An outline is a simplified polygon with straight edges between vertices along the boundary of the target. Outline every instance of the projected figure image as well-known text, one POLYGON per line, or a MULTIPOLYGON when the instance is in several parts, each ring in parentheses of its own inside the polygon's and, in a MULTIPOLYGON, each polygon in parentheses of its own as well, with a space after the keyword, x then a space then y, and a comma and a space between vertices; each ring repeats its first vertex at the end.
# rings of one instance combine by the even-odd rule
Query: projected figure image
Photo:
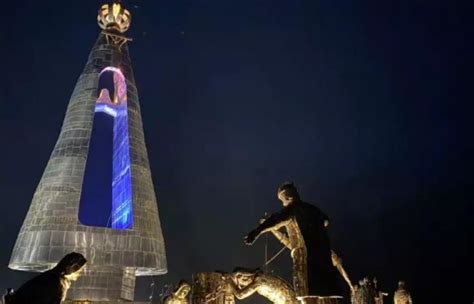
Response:
POLYGON ((261 234, 282 228, 286 228, 286 234, 279 240, 290 250, 293 263, 293 283, 297 298, 305 303, 322 298, 342 298, 338 287, 336 270, 332 263, 330 243, 326 228, 329 223, 328 217, 317 207, 302 201, 296 187, 291 183, 285 183, 278 188, 277 195, 283 206, 281 210, 271 215, 256 228, 245 236, 245 243, 250 246, 261 234))

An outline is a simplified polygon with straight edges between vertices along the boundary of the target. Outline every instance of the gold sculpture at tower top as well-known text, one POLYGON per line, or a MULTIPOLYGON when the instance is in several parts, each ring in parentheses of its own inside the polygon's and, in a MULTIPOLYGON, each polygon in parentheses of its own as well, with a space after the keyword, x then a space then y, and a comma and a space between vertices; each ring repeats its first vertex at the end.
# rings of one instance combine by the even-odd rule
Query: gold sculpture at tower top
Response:
POLYGON ((104 30, 114 30, 120 33, 124 33, 129 29, 131 22, 131 16, 130 12, 126 9, 119 3, 115 3, 111 4, 105 4, 101 6, 98 13, 97 20, 100 27, 104 30))

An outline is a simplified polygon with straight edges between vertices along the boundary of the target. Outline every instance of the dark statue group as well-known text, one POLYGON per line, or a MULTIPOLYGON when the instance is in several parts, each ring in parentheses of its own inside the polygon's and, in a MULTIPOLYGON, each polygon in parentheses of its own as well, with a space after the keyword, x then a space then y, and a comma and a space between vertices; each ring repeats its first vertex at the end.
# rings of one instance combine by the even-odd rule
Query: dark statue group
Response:
POLYGON ((8 289, 4 299, 5 304, 59 304, 66 299, 67 292, 72 282, 78 279, 81 273, 84 269, 87 262, 83 254, 73 252, 68 254, 53 268, 39 275, 28 281, 15 291, 8 289))
MULTIPOLYGON (((162 302, 166 304, 211 303, 221 303, 230 304, 235 303, 234 298, 243 299, 258 294, 277 304, 317 303, 321 304, 340 303, 343 293, 339 286, 339 274, 344 279, 350 290, 352 304, 383 304, 386 293, 378 289, 376 279, 365 278, 353 285, 342 265, 342 261, 331 248, 328 232, 329 220, 328 216, 316 206, 302 201, 296 188, 292 183, 285 183, 277 189, 278 199, 282 202, 283 208, 267 217, 261 219, 259 225, 244 237, 245 244, 252 245, 262 234, 271 233, 290 251, 293 267, 292 284, 273 274, 265 273, 259 269, 237 268, 231 273, 204 273, 196 274, 192 284, 182 280, 174 290, 163 297, 162 302)), ((68 288, 80 275, 86 264, 86 259, 80 253, 69 253, 54 268, 41 274, 27 282, 16 291, 9 289, 4 297, 6 304, 58 304, 65 300, 68 288)), ((412 304, 411 294, 405 289, 405 282, 399 282, 398 290, 394 294, 394 304, 412 304)))

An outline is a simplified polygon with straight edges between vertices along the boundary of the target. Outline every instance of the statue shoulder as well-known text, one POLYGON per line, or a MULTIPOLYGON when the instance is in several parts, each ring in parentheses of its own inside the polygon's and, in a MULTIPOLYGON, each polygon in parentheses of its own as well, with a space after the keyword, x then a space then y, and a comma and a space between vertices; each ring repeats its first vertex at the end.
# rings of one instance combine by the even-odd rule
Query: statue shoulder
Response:
POLYGON ((302 202, 300 203, 302 207, 302 208, 309 212, 313 213, 311 214, 319 215, 325 217, 326 217, 325 211, 324 213, 319 207, 314 204, 306 202, 302 202))
POLYGON ((308 209, 313 210, 319 210, 319 209, 315 204, 308 202, 301 201, 299 202, 298 203, 300 208, 308 209))

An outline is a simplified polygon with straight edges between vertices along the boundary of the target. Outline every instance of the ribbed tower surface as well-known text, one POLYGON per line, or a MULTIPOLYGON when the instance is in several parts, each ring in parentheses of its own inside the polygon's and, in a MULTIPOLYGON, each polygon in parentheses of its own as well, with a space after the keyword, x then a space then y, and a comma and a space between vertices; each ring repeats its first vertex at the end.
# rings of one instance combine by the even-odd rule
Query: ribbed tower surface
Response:
MULTIPOLYGON (((102 7, 98 18, 102 31, 91 51, 86 65, 76 84, 70 100, 60 134, 45 170, 35 192, 29 209, 16 241, 9 265, 11 269, 27 271, 44 271, 51 268, 66 254, 73 251, 81 253, 88 259, 86 271, 77 282, 73 283, 67 299, 97 301, 108 303, 120 301, 133 301, 135 276, 163 274, 167 272, 166 253, 144 137, 139 101, 127 44, 128 40, 123 34, 130 24, 130 13, 115 4, 102 7), (114 159, 127 175, 131 185, 131 211, 122 217, 123 222, 130 215, 130 225, 119 228, 96 227, 82 224, 78 218, 84 179, 99 91, 99 76, 103 70, 116 72, 118 81, 122 80, 127 91, 117 92, 122 102, 116 108, 123 124, 119 132, 114 132, 114 145, 120 145, 128 159, 120 159, 114 154, 114 159)), ((114 183, 127 183, 124 173, 118 173, 114 183)), ((115 215, 117 224, 121 221, 120 215, 115 215)), ((119 197, 124 193, 113 194, 119 197)))

